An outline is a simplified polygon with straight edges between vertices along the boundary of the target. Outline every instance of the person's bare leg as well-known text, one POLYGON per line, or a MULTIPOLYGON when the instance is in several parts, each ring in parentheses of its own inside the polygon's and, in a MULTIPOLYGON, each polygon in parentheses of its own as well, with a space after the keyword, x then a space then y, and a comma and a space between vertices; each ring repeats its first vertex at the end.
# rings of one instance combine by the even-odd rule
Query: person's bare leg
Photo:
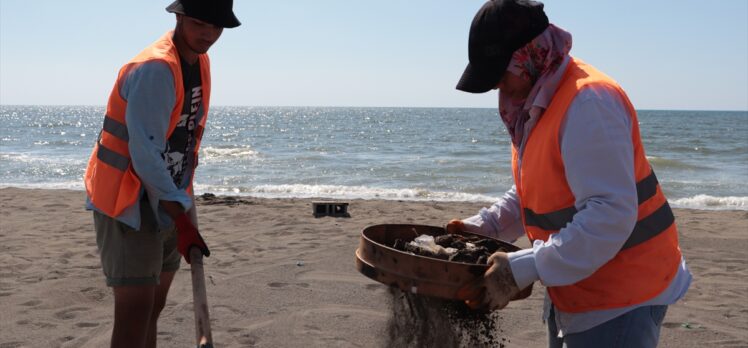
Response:
POLYGON ((156 286, 147 285, 149 286, 123 286, 113 287, 115 304, 114 317, 114 325, 111 344, 111 348, 127 347, 132 348, 141 347, 145 347, 148 329, 150 322, 151 315, 154 305, 156 286))
POLYGON ((169 289, 176 272, 162 272, 160 275, 160 282, 155 291, 154 301, 149 322, 146 344, 146 348, 155 348, 157 345, 157 324, 159 316, 165 305, 169 289))

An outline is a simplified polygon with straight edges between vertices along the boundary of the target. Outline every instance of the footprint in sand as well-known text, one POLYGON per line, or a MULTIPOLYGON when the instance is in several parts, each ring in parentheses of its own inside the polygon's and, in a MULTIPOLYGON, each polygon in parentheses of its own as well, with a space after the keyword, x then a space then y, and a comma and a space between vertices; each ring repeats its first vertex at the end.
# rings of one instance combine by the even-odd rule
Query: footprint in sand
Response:
POLYGON ((57 325, 51 323, 43 322, 38 322, 33 324, 40 329, 49 329, 57 327, 57 325))
POLYGON ((305 326, 303 327, 309 331, 319 332, 323 331, 318 327, 313 325, 306 324, 308 325, 303 325, 305 326))
POLYGON ((259 340, 260 339, 256 336, 248 333, 249 334, 243 334, 239 339, 239 343, 243 345, 243 346, 252 347, 256 346, 256 345, 259 340))
POLYGON ((44 279, 40 276, 36 275, 30 275, 32 276, 27 276, 20 279, 22 283, 30 284, 34 284, 39 282, 43 280, 44 279))
POLYGON ((54 316, 56 318, 66 320, 72 319, 76 317, 76 312, 88 310, 90 308, 84 307, 74 307, 55 313, 54 316))
POLYGON ((100 325, 97 323, 88 323, 84 322, 82 323, 78 323, 74 325, 77 327, 81 328, 85 328, 96 327, 100 325))
POLYGON ((267 285, 274 288, 283 288, 291 285, 295 285, 302 288, 309 288, 310 286, 310 284, 306 283, 300 283, 292 284, 277 282, 270 282, 272 283, 268 283, 267 285))
POLYGON ((165 342, 173 341, 176 336, 174 333, 170 332, 163 331, 159 331, 157 334, 159 342, 160 341, 167 341, 165 342))
POLYGON ((69 205, 65 204, 48 204, 43 206, 49 212, 55 212, 59 210, 58 208, 63 209, 69 208, 69 205))
POLYGON ((90 300, 96 301, 100 301, 101 300, 106 296, 106 292, 105 291, 98 288, 90 287, 86 287, 88 288, 85 288, 80 291, 84 296, 90 300))
POLYGON ((216 305, 211 307, 217 312, 223 310, 227 311, 235 315, 244 316, 246 315, 246 312, 242 311, 226 305, 216 305))
POLYGON ((21 304, 21 306, 26 306, 33 307, 38 305, 42 303, 42 301, 38 300, 33 300, 21 304))
POLYGON ((16 322, 17 325, 22 326, 32 325, 36 328, 41 329, 47 329, 54 328, 57 326, 54 324, 43 322, 32 322, 29 320, 21 320, 16 322))

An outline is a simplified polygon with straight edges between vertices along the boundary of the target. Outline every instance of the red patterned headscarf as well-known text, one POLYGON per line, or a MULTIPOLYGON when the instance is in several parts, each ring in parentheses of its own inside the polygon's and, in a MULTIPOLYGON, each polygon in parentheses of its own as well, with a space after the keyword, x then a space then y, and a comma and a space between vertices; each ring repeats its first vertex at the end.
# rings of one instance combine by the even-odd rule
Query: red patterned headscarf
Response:
POLYGON ((526 122, 530 119, 530 111, 534 106, 545 109, 553 96, 563 73, 559 69, 571 50, 572 38, 570 33, 550 23, 547 29, 522 48, 515 51, 507 68, 507 73, 512 73, 531 82, 533 86, 527 98, 523 100, 511 100, 508 95, 499 92, 499 112, 515 146, 519 147, 524 135, 526 122))

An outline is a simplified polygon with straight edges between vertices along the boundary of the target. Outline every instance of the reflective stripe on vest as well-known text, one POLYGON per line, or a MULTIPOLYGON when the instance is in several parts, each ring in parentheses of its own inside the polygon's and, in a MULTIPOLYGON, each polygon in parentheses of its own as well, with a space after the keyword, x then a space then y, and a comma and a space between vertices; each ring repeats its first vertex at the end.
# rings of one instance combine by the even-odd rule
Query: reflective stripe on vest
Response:
POLYGON ((128 169, 130 163, 130 159, 117 153, 118 152, 113 151, 99 143, 97 147, 97 158, 103 162, 107 164, 124 172, 128 169))
MULTIPOLYGON (((662 206, 653 213, 637 222, 631 234, 620 250, 624 250, 633 247, 654 237, 666 230, 674 221, 674 217, 670 208, 666 201, 662 206)), ((577 209, 574 206, 543 214, 537 214, 528 208, 524 208, 526 223, 529 226, 534 226, 545 230, 554 231, 560 230, 573 220, 573 216, 577 213, 577 209)), ((637 193, 639 205, 656 195, 658 182, 653 170, 651 174, 637 183, 637 193)))
POLYGON ((107 115, 104 120, 103 129, 105 131, 126 142, 130 141, 129 140, 129 136, 127 128, 125 124, 121 123, 107 115))
MULTIPOLYGON (((108 148, 101 143, 101 132, 99 135, 97 150, 97 158, 107 164, 124 172, 128 169, 130 163, 130 159, 108 148)), ((126 125, 125 125, 108 116, 105 117, 102 131, 109 133, 118 138, 126 142, 129 141, 129 136, 126 125)))

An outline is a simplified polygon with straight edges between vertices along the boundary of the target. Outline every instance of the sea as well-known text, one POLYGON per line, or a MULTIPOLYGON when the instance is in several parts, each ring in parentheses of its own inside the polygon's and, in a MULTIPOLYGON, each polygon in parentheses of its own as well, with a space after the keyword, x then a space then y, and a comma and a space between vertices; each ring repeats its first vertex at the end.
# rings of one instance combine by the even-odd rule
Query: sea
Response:
MULTIPOLYGON (((509 138, 495 108, 286 107, 246 107, 212 106, 201 150, 195 181, 196 193, 273 198, 373 199, 416 201, 448 201, 495 202, 512 184, 509 138)), ((748 210, 748 111, 704 111, 638 110, 639 122, 646 153, 671 204, 676 207, 710 210, 748 210)), ((88 159, 103 122, 104 106, 24 106, 0 105, 0 187, 84 190, 82 179, 88 159)))

